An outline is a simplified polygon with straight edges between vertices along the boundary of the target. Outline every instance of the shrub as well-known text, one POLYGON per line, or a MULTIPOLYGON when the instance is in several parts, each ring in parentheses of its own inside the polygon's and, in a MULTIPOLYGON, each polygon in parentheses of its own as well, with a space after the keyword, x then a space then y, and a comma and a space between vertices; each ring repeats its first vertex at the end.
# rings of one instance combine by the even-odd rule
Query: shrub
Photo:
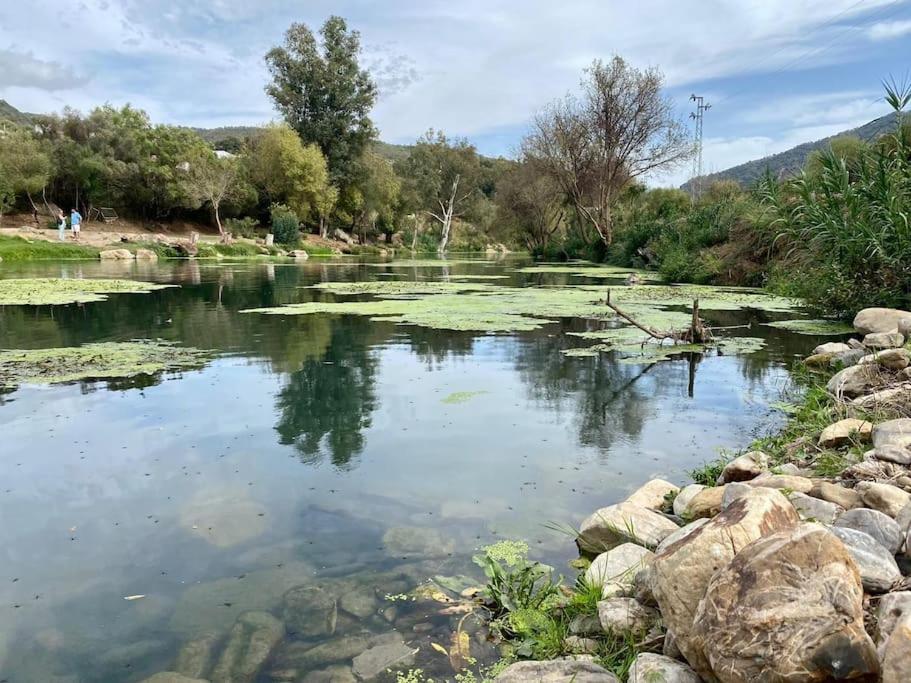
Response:
POLYGON ((299 219, 295 212, 286 206, 281 204, 273 204, 271 208, 271 227, 275 242, 288 245, 296 245, 300 240, 299 219))
POLYGON ((252 217, 244 217, 242 218, 229 218, 224 221, 225 229, 230 233, 236 236, 252 239, 259 236, 264 232, 256 219, 252 217))

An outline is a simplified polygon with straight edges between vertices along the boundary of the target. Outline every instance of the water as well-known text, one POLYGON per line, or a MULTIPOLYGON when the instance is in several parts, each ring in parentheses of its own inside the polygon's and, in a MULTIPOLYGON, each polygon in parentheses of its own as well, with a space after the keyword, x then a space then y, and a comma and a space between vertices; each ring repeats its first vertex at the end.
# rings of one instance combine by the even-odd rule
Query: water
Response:
MULTIPOLYGON (((3 267, 0 276, 133 277, 182 285, 144 295, 117 295, 97 304, 0 309, 0 348, 33 348, 157 337, 219 353, 205 369, 160 377, 39 387, 24 386, 0 396, 0 681, 136 681, 173 667, 179 648, 200 634, 212 634, 216 659, 225 635, 243 610, 266 609, 285 621, 286 632, 255 680, 302 680, 307 671, 342 665, 369 644, 350 635, 395 633, 417 652, 415 665, 439 680, 453 676, 449 663, 429 643, 448 643, 462 615, 439 614, 446 604, 400 597, 433 575, 481 577, 469 562, 473 550, 503 538, 527 538, 534 556, 572 574, 565 564, 575 553, 570 539, 543 526, 550 521, 576 525, 595 508, 617 501, 653 474, 684 482, 687 470, 717 456, 719 449, 741 447, 780 420, 768 405, 779 399, 788 363, 816 340, 757 326, 748 334, 767 337, 768 346, 756 354, 671 361, 648 366, 620 364, 608 353, 596 358, 568 358, 558 352, 580 342, 565 333, 585 327, 580 320, 565 320, 535 332, 491 335, 397 326, 356 316, 266 316, 237 313, 240 309, 304 301, 319 295, 301 287, 320 280, 386 279, 394 272, 409 278, 438 278, 447 272, 509 275, 506 285, 567 283, 566 275, 532 276, 515 273, 516 261, 402 269, 348 262, 271 265, 259 263, 57 264, 3 267), (283 606, 282 593, 297 585, 319 586, 320 595, 341 596, 332 630, 318 599, 305 608, 283 606), (463 403, 443 401, 456 392, 472 392, 463 403)), ((771 316, 754 311, 707 315, 711 323, 728 325, 767 320, 771 316)), ((471 646, 482 663, 495 655, 479 635, 471 646)))

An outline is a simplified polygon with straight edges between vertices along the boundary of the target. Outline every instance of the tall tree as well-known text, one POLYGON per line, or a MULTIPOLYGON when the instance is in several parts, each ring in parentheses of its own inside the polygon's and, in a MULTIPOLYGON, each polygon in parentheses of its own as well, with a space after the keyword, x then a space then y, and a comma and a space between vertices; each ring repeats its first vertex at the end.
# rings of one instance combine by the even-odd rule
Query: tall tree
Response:
POLYGON ((219 233, 223 241, 227 241, 228 235, 221 222, 221 208, 224 203, 239 202, 251 197, 251 189, 242 176, 242 167, 236 158, 219 158, 211 152, 192 160, 188 172, 188 186, 191 197, 201 206, 210 205, 219 233))
POLYGON ((559 185, 580 220, 594 229, 602 242, 608 246, 612 240, 612 209, 621 192, 631 181, 658 173, 676 165, 691 156, 693 149, 683 125, 675 115, 672 103, 662 92, 663 76, 657 69, 638 70, 616 55, 608 64, 595 60, 581 82, 581 96, 569 96, 554 103, 535 118, 531 132, 523 139, 522 148, 525 156, 535 160, 559 185))
POLYGON ((266 90, 287 122, 300 136, 303 142, 316 144, 327 158, 332 181, 344 195, 356 171, 355 165, 377 133, 369 115, 376 99, 377 89, 368 72, 359 66, 360 38, 358 31, 349 30, 344 19, 333 15, 322 26, 319 41, 305 24, 295 22, 286 32, 283 46, 272 48, 265 57, 272 79, 266 90))
POLYGON ((10 124, 0 124, 0 190, 7 199, 0 198, 0 203, 12 204, 16 195, 25 193, 36 216, 37 210, 32 195, 42 191, 50 178, 52 167, 50 158, 44 151, 40 143, 26 130, 10 124))
POLYGON ((533 161, 523 160, 508 171, 499 179, 496 197, 498 222, 504 223, 511 227, 515 237, 523 242, 530 252, 537 252, 543 250, 557 231, 563 226, 565 213, 564 199, 559 187, 548 174, 542 173, 533 161))

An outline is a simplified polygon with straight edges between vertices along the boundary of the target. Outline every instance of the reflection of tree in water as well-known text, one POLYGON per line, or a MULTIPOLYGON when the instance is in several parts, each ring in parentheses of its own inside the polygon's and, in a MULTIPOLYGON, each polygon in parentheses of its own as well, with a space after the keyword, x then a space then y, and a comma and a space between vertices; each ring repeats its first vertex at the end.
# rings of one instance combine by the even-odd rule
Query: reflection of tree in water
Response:
POLYGON ((370 349, 370 322, 356 317, 347 317, 332 326, 331 340, 323 356, 304 360, 299 370, 290 374, 288 382, 278 395, 277 405, 281 414, 276 427, 282 444, 295 446, 303 462, 318 462, 327 451, 335 467, 349 468, 352 457, 359 454, 364 446, 363 430, 370 426, 372 413, 376 407, 375 379, 379 361, 370 349))
POLYGON ((408 341, 412 350, 422 362, 426 364, 429 369, 436 369, 443 365, 445 361, 452 357, 468 356, 473 352, 476 333, 470 332, 459 332, 447 330, 439 330, 416 326, 408 327, 408 341))

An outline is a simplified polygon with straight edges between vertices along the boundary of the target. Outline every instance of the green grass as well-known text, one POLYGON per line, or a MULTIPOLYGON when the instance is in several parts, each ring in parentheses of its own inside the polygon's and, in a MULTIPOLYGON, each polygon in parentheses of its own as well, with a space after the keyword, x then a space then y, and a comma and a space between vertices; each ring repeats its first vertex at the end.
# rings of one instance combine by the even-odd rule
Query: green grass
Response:
POLYGON ((721 458, 705 463, 701 466, 692 470, 688 473, 694 483, 703 485, 709 487, 713 487, 717 485, 717 481, 727 462, 721 458))
POLYGON ((50 242, 41 240, 29 241, 20 237, 0 236, 0 257, 5 262, 15 262, 39 260, 76 259, 97 259, 99 254, 98 248, 66 242, 50 242))
POLYGON ((331 247, 325 246, 311 245, 304 243, 299 248, 306 252, 310 256, 333 256, 335 253, 331 247))

